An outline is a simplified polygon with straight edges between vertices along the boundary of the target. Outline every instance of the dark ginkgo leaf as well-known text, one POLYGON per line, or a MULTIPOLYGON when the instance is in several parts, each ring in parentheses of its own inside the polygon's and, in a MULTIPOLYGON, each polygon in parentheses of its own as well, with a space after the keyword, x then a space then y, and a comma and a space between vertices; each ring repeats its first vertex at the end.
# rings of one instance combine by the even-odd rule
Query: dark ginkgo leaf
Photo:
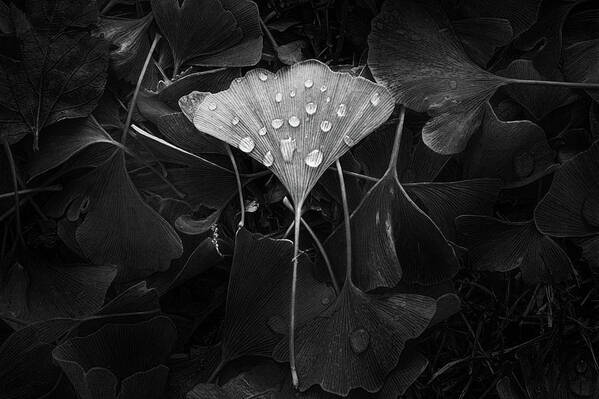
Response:
POLYGON ((104 302, 106 292, 116 275, 116 266, 97 266, 77 264, 71 265, 54 265, 42 257, 33 255, 24 259, 22 263, 16 262, 8 269, 0 282, 0 318, 5 318, 11 326, 20 326, 10 320, 15 319, 27 324, 54 318, 81 318, 93 314, 100 309, 104 302))
POLYGON ((538 204, 535 210, 535 222, 540 231, 547 235, 559 237, 578 237, 589 236, 599 233, 599 140, 587 150, 574 157, 562 165, 555 174, 551 187, 545 196, 538 204))
POLYGON ((456 223, 461 239, 460 244, 468 249, 468 258, 474 268, 480 270, 506 272, 520 267, 523 280, 529 284, 548 283, 560 282, 568 278, 572 266, 568 256, 553 240, 538 231, 533 221, 519 222, 509 222, 489 217, 464 215, 457 218, 456 223))
MULTIPOLYGON (((458 262, 453 249, 437 226, 416 204, 408 195, 393 173, 386 173, 384 177, 371 188, 350 218, 350 225, 352 229, 353 277, 357 286, 364 290, 371 290, 378 287, 395 287, 400 280, 423 284, 433 284, 452 277, 457 270, 458 262)), ((340 225, 325 242, 326 253, 343 253, 345 245, 344 225, 340 225)), ((331 261, 340 280, 345 274, 345 260, 343 256, 335 256, 331 261)))
POLYGON ((528 184, 553 171, 557 166, 555 162, 555 152, 548 144, 545 133, 539 126, 528 120, 506 122, 499 120, 491 106, 487 104, 486 111, 481 129, 478 133, 473 136, 462 156, 464 177, 473 178, 489 177, 500 178, 503 182, 505 187, 518 187, 528 184))
POLYGON ((181 112, 171 114, 167 114, 158 118, 156 124, 164 139, 176 146, 193 154, 207 154, 211 153, 220 154, 226 154, 225 145, 221 142, 213 137, 198 131, 185 115, 181 112))
MULTIPOLYGON (((576 97, 571 89, 565 88, 537 85, 508 85, 504 90, 516 101, 530 113, 535 120, 539 121, 553 111, 575 100, 576 97)), ((504 69, 498 72, 499 75, 511 78, 534 80, 543 80, 550 78, 557 80, 563 80, 563 76, 557 72, 554 73, 550 76, 544 76, 539 73, 531 60, 518 59, 513 61, 504 69)))
POLYGON ((84 149, 96 144, 104 143, 110 145, 116 144, 112 138, 98 123, 95 118, 91 117, 64 121, 56 124, 46 129, 45 134, 40 140, 40 150, 35 152, 28 164, 28 170, 29 178, 32 179, 62 164, 84 149))
POLYGON ((420 112, 428 112, 432 117, 425 125, 422 132, 424 142, 436 152, 447 154, 460 152, 464 149, 469 139, 480 125, 484 112, 484 104, 493 95, 497 88, 506 83, 502 78, 487 72, 472 62, 455 36, 447 20, 429 0, 425 2, 388 0, 384 4, 379 15, 373 19, 371 33, 369 37, 369 55, 368 64, 376 80, 389 88, 398 103, 420 112))
POLYGON ((83 254, 94 263, 105 263, 117 265, 120 269, 116 280, 125 281, 146 277, 156 271, 166 270, 170 265, 171 260, 180 256, 183 250, 180 238, 172 227, 144 202, 127 173, 123 152, 115 151, 107 162, 80 178, 72 181, 58 197, 50 210, 54 217, 66 216, 67 220, 77 223, 75 238, 83 254))
POLYGON ((315 60, 308 60, 281 70, 274 74, 270 71, 258 69, 248 72, 244 78, 236 79, 228 90, 216 94, 192 93, 180 100, 180 107, 197 129, 240 149, 273 171, 285 186, 297 206, 301 204, 318 179, 332 163, 387 119, 393 110, 393 99, 386 89, 363 78, 357 78, 345 73, 334 73, 324 64, 315 60))
MULTIPOLYGON (((565 78, 570 81, 599 83, 599 39, 594 39, 573 44, 563 49, 563 56, 564 60, 563 69, 565 78)), ((589 90, 588 92, 595 100, 599 102, 599 90, 589 90)))
POLYGON ((171 47, 174 65, 174 76, 176 76, 182 65, 187 62, 195 65, 212 66, 249 66, 254 65, 261 59, 262 45, 262 35, 257 4, 247 0, 204 0, 200 1, 186 0, 180 2, 176 0, 152 0, 152 8, 156 22, 171 47))
MULTIPOLYGON (((222 341, 222 359, 224 363, 244 355, 271 356, 274 347, 288 331, 289 303, 290 297, 289 288, 291 284, 292 272, 293 245, 291 241, 270 239, 257 234, 253 234, 244 229, 240 229, 237 234, 230 278, 222 341)), ((334 291, 322 283, 318 283, 312 275, 311 264, 303 254, 299 263, 297 288, 298 306, 296 310, 297 326, 302 325, 322 312, 334 301, 334 291)))
POLYGON ((171 352, 177 336, 176 327, 167 317, 159 316, 147 321, 134 324, 108 324, 91 334, 84 337, 71 338, 54 349, 52 353, 54 359, 69 379, 80 397, 84 399, 123 399, 161 398, 166 384, 168 369, 164 364, 171 352))
POLYGON ((599 237, 595 237, 583 241, 580 245, 582 248, 582 256, 595 270, 599 270, 599 237))
POLYGON ((518 36, 529 28, 536 22, 541 4, 541 0, 508 0, 498 3, 492 0, 466 0, 459 2, 460 11, 465 15, 472 17, 495 18, 500 18, 508 20, 513 30, 514 37, 518 36))
POLYGON ((108 65, 108 44, 102 39, 92 37, 89 32, 82 31, 54 34, 43 29, 48 27, 33 27, 24 14, 12 4, 11 16, 18 45, 18 54, 4 54, 0 60, 0 136, 12 142, 17 141, 28 133, 34 135, 34 147, 37 147, 37 140, 41 129, 60 120, 88 116, 95 107, 102 94, 106 80, 106 72, 108 65))
POLYGON ((480 18, 470 18, 455 20, 450 23, 461 42, 466 52, 475 63, 484 68, 493 56, 497 49, 506 45, 512 40, 513 33, 510 21, 502 18, 478 17, 480 18))
POLYGON ((428 359, 418 352, 412 349, 407 349, 403 351, 397 368, 392 371, 388 376, 383 387, 376 397, 378 399, 396 399, 405 394, 408 389, 423 372, 427 368, 429 363, 428 359))
MULTIPOLYGON (((385 378, 397 365, 407 340, 418 337, 428 325, 435 312, 435 299, 414 294, 367 295, 347 280, 338 297, 331 307, 299 329, 296 340, 296 361, 299 377, 299 390, 304 391, 316 384, 320 385, 325 391, 344 396, 348 394, 351 389, 360 387, 369 392, 375 392, 381 389, 385 382, 385 378)), ((287 345, 279 344, 275 350, 275 358, 285 360, 288 354, 287 345)))
POLYGON ((99 28, 103 35, 113 46, 110 51, 110 66, 119 77, 132 83, 136 83, 150 48, 150 43, 147 32, 153 20, 153 15, 150 13, 144 17, 137 19, 132 19, 102 18, 99 23, 99 28))

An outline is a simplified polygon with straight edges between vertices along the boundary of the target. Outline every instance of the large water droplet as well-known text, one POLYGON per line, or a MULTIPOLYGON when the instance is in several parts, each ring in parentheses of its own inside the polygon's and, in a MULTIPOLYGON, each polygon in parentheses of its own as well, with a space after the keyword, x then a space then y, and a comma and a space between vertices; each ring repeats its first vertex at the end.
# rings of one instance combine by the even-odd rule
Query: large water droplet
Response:
POLYGON ((277 92, 275 96, 275 100, 278 104, 279 103, 282 101, 282 97, 283 97, 282 93, 278 92, 278 94, 277 92))
POLYGON ((249 153, 254 149, 255 145, 255 144, 252 138, 248 136, 241 139, 239 143, 239 149, 245 153, 249 153))
POLYGON ((285 138, 287 139, 282 139, 280 142, 280 148, 283 159, 286 162, 291 162, 296 148, 296 140, 291 138, 285 138))
POLYGON ((209 103, 208 104, 208 109, 211 111, 213 111, 217 109, 217 107, 216 103, 211 102, 209 103))
POLYGON ((308 154, 305 159, 305 163, 310 167, 315 168, 319 166, 322 163, 323 159, 323 154, 320 150, 316 149, 315 149, 308 154))
POLYGON ((235 116, 231 121, 231 122, 233 125, 237 125, 239 122, 239 118, 235 116))
POLYGON ((457 82, 454 80, 450 80, 449 83, 449 87, 452 89, 456 89, 457 87, 457 82))
POLYGON ((283 125, 284 121, 281 119, 273 119, 271 123, 271 124, 274 129, 278 129, 283 125))
POLYGON ((355 142, 349 135, 345 135, 343 138, 344 143, 351 147, 352 146, 356 143, 355 142))
POLYGON ((296 96, 296 93, 295 89, 292 89, 290 92, 290 97, 292 97, 292 98, 296 96))
POLYGON ((300 122, 299 118, 295 116, 291 116, 288 120, 289 124, 293 127, 298 127, 300 123, 300 122))
POLYGON ((325 100, 328 104, 331 100, 331 98, 330 97, 326 97, 326 100, 325 100))
POLYGON ((373 106, 374 106, 378 105, 380 101, 380 97, 379 93, 374 93, 371 98, 370 101, 373 106))
POLYGON ((258 134, 261 136, 263 136, 267 134, 267 130, 266 127, 263 127, 258 130, 258 134))
POLYGON ((327 86, 326 85, 322 85, 320 88, 321 93, 322 92, 325 92, 327 90, 327 86))
POLYGON ((306 104, 305 109, 308 115, 312 115, 316 113, 317 109, 317 104, 313 103, 314 102, 310 102, 306 104))
POLYGON ((320 125, 320 129, 324 132, 328 132, 330 131, 332 127, 332 123, 330 121, 324 120, 323 120, 320 125))
POLYGON ((358 329, 351 332, 350 337, 350 344, 352 349, 355 353, 359 354, 363 352, 368 348, 370 339, 369 333, 363 329, 358 329))
POLYGON ((260 72, 258 75, 259 79, 262 81, 266 81, 268 77, 264 72, 260 72))
POLYGON ((272 155, 271 151, 267 151, 264 156, 262 161, 265 166, 268 167, 272 166, 274 160, 273 153, 272 155))
POLYGON ((340 104, 337 110, 337 116, 339 117, 343 117, 346 115, 347 109, 346 105, 344 104, 340 104))
POLYGON ((311 88, 313 85, 313 80, 309 79, 308 79, 304 82, 304 86, 307 88, 311 88))

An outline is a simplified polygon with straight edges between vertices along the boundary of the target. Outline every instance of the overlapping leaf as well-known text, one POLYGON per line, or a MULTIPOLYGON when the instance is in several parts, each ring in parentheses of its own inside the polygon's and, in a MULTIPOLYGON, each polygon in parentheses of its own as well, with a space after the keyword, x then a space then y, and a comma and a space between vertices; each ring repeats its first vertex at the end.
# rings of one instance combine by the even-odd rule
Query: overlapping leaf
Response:
POLYGON ((456 219, 457 227, 463 238, 461 244, 469 250, 468 255, 473 267, 479 270, 506 272, 517 268, 521 269, 523 280, 530 284, 559 282, 568 278, 572 265, 566 253, 550 238, 538 232, 533 221, 521 222, 509 222, 483 216, 461 216, 456 219))
POLYGON ((194 124, 196 128, 242 150, 271 169, 283 183, 296 203, 301 203, 318 179, 333 162, 387 119, 394 108, 392 98, 385 88, 361 78, 356 78, 344 73, 334 73, 326 65, 314 60, 309 60, 280 71, 274 74, 266 70, 251 70, 244 78, 234 81, 230 89, 216 94, 192 93, 180 100, 181 109, 194 124))
POLYGON ((369 37, 369 55, 368 64, 375 78, 389 88, 397 101, 416 111, 429 113, 432 117, 423 128, 423 141, 436 152, 447 154, 461 152, 480 124, 484 113, 483 105, 493 94, 497 88, 505 84, 504 79, 485 71, 473 63, 464 52, 443 15, 439 14, 430 1, 421 2, 411 1, 400 2, 389 0, 384 3, 379 15, 372 21, 372 31, 369 37))

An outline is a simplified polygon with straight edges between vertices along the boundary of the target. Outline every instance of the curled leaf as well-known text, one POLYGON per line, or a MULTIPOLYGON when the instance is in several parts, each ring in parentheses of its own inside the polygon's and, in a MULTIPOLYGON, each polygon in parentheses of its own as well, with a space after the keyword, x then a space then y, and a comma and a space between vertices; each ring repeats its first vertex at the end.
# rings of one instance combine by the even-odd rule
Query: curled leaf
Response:
POLYGON ((216 94, 192 93, 180 100, 180 107, 197 129, 240 149, 272 170, 286 187, 295 203, 301 203, 319 178, 332 163, 387 119, 393 110, 393 100, 385 88, 361 78, 356 78, 344 73, 334 73, 323 63, 312 59, 278 71, 275 75, 269 71, 258 69, 248 72, 245 77, 235 80, 228 90, 216 94))

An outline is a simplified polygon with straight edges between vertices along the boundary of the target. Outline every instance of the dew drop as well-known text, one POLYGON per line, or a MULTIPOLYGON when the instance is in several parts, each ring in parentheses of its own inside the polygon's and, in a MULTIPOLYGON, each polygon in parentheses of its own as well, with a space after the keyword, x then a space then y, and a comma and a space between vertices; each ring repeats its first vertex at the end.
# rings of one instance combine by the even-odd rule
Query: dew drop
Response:
POLYGON ((317 108, 317 104, 313 103, 314 102, 310 102, 306 104, 305 109, 308 115, 312 115, 316 113, 317 108))
POLYGON ((234 117, 231 121, 231 122, 233 125, 237 125, 239 123, 239 119, 238 117, 234 117))
POLYGON ((330 131, 332 127, 332 123, 330 121, 324 120, 323 120, 320 125, 320 129, 324 132, 328 132, 330 131))
POLYGON ((263 159, 262 163, 267 167, 269 167, 273 165, 274 159, 273 154, 270 152, 272 151, 267 151, 264 156, 263 159))
POLYGON ((351 147, 352 146, 356 143, 355 142, 349 135, 345 135, 343 139, 344 143, 351 147))
POLYGON ((320 88, 321 93, 322 92, 325 92, 327 90, 327 86, 326 85, 322 85, 320 88))
POLYGON ((307 88, 311 88, 312 87, 314 82, 312 81, 314 80, 308 79, 304 82, 304 86, 307 88))
POLYGON ((239 77, 235 79, 236 84, 237 83, 241 83, 243 79, 240 77, 239 77))
POLYGON ((294 88, 293 90, 290 91, 290 97, 292 97, 292 98, 296 96, 296 92, 294 88))
POLYGON ((296 148, 296 140, 291 138, 285 138, 287 139, 282 139, 280 142, 280 147, 282 156, 285 162, 291 162, 296 148))
POLYGON ((258 75, 259 79, 262 81, 266 81, 268 77, 267 76, 265 73, 261 72, 258 75))
POLYGON ((259 129, 258 134, 261 136, 263 136, 267 134, 267 130, 266 127, 263 127, 259 129))
POLYGON ((359 354, 363 352, 368 348, 370 339, 369 333, 363 329, 358 329, 351 332, 350 337, 350 344, 352 349, 355 353, 359 354))
POLYGON ((325 296, 321 300, 321 304, 326 306, 326 305, 330 304, 330 298, 325 296))
POLYGON ((277 92, 275 96, 275 100, 278 104, 279 103, 282 101, 282 93, 278 92, 278 94, 277 92))
POLYGON ((279 129, 283 124, 284 123, 282 119, 273 119, 271 123, 272 127, 275 129, 279 129))
POLYGON ((250 153, 254 148, 255 144, 252 138, 248 136, 243 138, 242 138, 239 143, 239 148, 242 152, 246 153, 250 153))
POLYGON ((456 89, 457 87, 457 82, 454 80, 450 80, 449 83, 449 87, 452 89, 456 89))
POLYGON ((326 101, 328 104, 331 100, 331 98, 330 97, 326 97, 326 101))
POLYGON ((316 149, 315 149, 308 154, 305 159, 305 163, 310 167, 315 168, 319 166, 322 163, 323 159, 323 154, 320 150, 316 149))
POLYGON ((208 109, 211 111, 215 111, 217 108, 217 104, 212 102, 208 104, 208 109))
POLYGON ((346 115, 347 109, 346 105, 344 104, 340 104, 337 110, 337 116, 339 117, 343 117, 346 115))
POLYGON ((380 101, 380 97, 379 93, 374 93, 371 98, 370 101, 373 106, 377 106, 378 105, 380 101))
POLYGON ((294 127, 298 127, 300 123, 300 122, 299 118, 295 116, 291 116, 288 120, 290 126, 294 127))

